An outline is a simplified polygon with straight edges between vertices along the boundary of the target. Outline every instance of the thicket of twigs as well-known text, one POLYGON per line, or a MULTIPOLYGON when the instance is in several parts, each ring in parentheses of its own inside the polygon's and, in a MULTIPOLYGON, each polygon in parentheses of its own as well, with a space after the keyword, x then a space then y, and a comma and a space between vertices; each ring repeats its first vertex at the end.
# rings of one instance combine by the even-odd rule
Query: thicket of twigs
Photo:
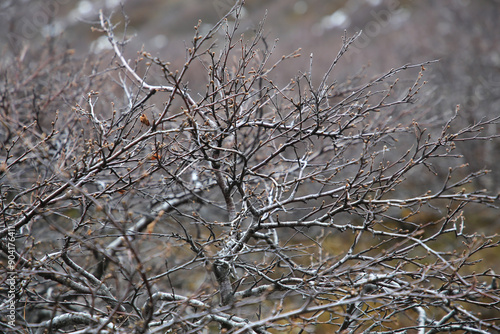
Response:
POLYGON ((499 119, 485 119, 454 132, 455 115, 430 130, 422 127, 420 120, 436 120, 416 99, 425 90, 423 77, 428 63, 399 66, 371 80, 358 73, 345 82, 336 82, 334 70, 357 36, 344 36, 343 45, 324 74, 313 78, 312 67, 286 82, 274 78, 282 66, 292 66, 300 51, 276 58, 271 41, 265 40, 262 26, 242 34, 237 23, 241 7, 234 7, 235 22, 224 18, 203 34, 198 27, 186 51, 185 66, 178 68, 141 50, 135 60, 126 59, 127 40, 102 12, 97 29, 108 37, 113 55, 80 63, 69 50, 50 41, 40 50, 27 50, 25 56, 39 61, 29 67, 21 57, 2 65, 0 157, 2 284, 1 326, 15 333, 135 333, 204 332, 251 333, 303 332, 380 333, 494 332, 500 329, 498 275, 480 259, 498 252, 498 237, 475 233, 467 224, 467 208, 476 205, 496 211, 499 195, 473 188, 474 181, 488 171, 467 172, 465 159, 456 152, 456 144, 496 139, 496 134, 483 134, 481 130, 499 119), (191 90, 185 76, 196 70, 200 91, 191 90), (9 305, 15 305, 15 321, 11 321, 9 305), (409 84, 399 76, 415 78, 409 84))

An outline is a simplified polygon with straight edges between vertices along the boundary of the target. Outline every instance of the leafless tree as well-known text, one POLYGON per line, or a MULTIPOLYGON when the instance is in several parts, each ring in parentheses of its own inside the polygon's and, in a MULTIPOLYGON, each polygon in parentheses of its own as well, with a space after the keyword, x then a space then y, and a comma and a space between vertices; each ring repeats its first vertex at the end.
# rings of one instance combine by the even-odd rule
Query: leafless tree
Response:
POLYGON ((181 69, 142 50, 134 62, 126 58, 127 36, 117 37, 111 18, 101 13, 97 29, 107 36, 114 55, 76 70, 73 63, 70 76, 31 92, 26 88, 42 72, 49 76, 66 71, 67 50, 41 64, 40 73, 17 72, 25 81, 4 81, 1 93, 2 130, 0 156, 2 280, 2 326, 14 333, 187 333, 220 332, 232 333, 323 332, 356 333, 430 333, 445 332, 490 333, 499 330, 500 299, 495 264, 480 261, 498 251, 498 237, 477 233, 467 225, 467 207, 478 206, 496 211, 500 196, 472 188, 472 181, 488 172, 463 173, 466 161, 453 151, 457 142, 495 140, 496 134, 482 135, 482 127, 498 122, 498 118, 483 120, 456 131, 451 131, 459 106, 452 117, 428 130, 421 123, 437 120, 416 100, 424 90, 423 74, 430 62, 397 67, 371 80, 359 73, 342 82, 335 82, 334 71, 358 35, 343 37, 343 45, 319 79, 312 76, 313 58, 310 67, 285 83, 277 74, 282 66, 292 65, 300 50, 276 58, 273 44, 265 38, 262 24, 246 32, 239 28, 240 5, 207 31, 197 26, 181 69), (39 101, 59 109, 52 122, 42 122, 38 111, 39 101), (196 91, 186 78, 196 71, 196 91), (397 78, 415 75, 408 87, 397 78), (55 107, 54 90, 65 98, 55 107), (443 174, 435 165, 449 167, 443 174))

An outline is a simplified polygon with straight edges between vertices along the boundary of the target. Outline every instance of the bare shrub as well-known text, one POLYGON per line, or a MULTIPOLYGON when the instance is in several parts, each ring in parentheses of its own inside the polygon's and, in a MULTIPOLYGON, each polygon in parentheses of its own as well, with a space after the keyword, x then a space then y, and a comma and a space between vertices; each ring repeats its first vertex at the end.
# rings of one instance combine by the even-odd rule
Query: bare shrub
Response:
MULTIPOLYGON (((27 68, 20 70, 21 84, 13 84, 8 69, 2 90, 1 199, 3 269, 5 282, 16 291, 5 290, 1 326, 18 333, 210 332, 245 333, 295 332, 419 332, 464 332, 485 333, 498 330, 499 295, 495 271, 479 261, 497 251, 498 237, 476 234, 466 227, 466 206, 475 205, 497 209, 498 195, 473 188, 470 182, 488 172, 461 173, 464 159, 453 152, 457 142, 491 140, 496 136, 480 134, 483 127, 499 119, 486 119, 454 132, 450 130, 457 114, 431 131, 418 124, 428 115, 415 98, 423 88, 426 63, 400 66, 370 80, 359 74, 347 82, 335 83, 333 71, 358 36, 344 37, 343 45, 322 77, 313 79, 312 68, 283 84, 273 76, 284 66, 292 66, 299 50, 279 58, 273 55, 273 45, 264 39, 262 25, 248 37, 238 29, 239 5, 230 12, 237 20, 230 24, 225 17, 204 34, 197 26, 182 68, 172 68, 168 61, 141 51, 136 61, 130 61, 122 54, 128 40, 115 36, 110 19, 101 13, 99 29, 108 37, 114 53, 111 62, 71 68, 77 78, 29 92, 27 82, 34 79, 27 68), (37 112, 39 104, 60 110, 53 122, 44 122, 37 112), (192 69, 197 70, 199 92, 192 91, 185 78, 192 69), (415 75, 413 83, 403 88, 397 78, 404 73, 415 75), (436 161, 450 167, 444 175, 434 169, 436 161), (15 321, 10 321, 8 305, 15 305, 15 321), (415 187, 421 180, 433 180, 428 184, 415 187), (84 76, 79 70, 89 68, 91 73, 84 76)), ((50 83, 67 51, 41 63, 50 83)))

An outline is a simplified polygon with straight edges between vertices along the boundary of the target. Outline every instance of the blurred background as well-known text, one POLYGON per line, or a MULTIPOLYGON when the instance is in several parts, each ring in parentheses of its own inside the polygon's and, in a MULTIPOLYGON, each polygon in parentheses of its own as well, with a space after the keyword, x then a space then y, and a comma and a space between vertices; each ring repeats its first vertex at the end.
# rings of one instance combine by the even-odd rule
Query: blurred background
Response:
MULTIPOLYGON (((300 48, 301 57, 273 72, 286 82, 301 72, 309 71, 311 60, 313 76, 320 80, 341 48, 344 36, 360 35, 332 73, 333 80, 342 83, 361 73, 369 78, 406 64, 438 60, 426 67, 425 78, 428 82, 414 107, 427 116, 420 125, 436 132, 453 115, 457 105, 461 108, 451 131, 456 131, 470 124, 500 116, 500 0, 247 0, 242 11, 241 31, 250 37, 264 20, 265 41, 269 48, 275 45, 274 56, 279 58, 300 48)), ((72 91, 57 99, 59 82, 66 82, 71 73, 76 77, 104 70, 97 65, 102 58, 104 66, 115 67, 107 38, 96 28, 99 10, 113 17, 118 26, 117 34, 124 34, 129 39, 124 52, 129 59, 138 58, 138 51, 143 50, 171 63, 171 68, 181 68, 185 61, 187 47, 191 45, 195 25, 201 20, 200 29, 202 34, 224 17, 234 4, 234 0, 17 0, 0 0, 0 91, 8 92, 5 86, 18 84, 23 106, 27 106, 20 115, 41 111, 47 123, 41 127, 50 128, 56 108, 70 110, 86 94, 97 86, 86 86, 76 79, 72 91), (71 57, 86 70, 75 69, 73 63, 58 67, 58 71, 50 71, 51 54, 71 57), (52 103, 45 109, 36 109, 35 92, 42 91, 52 103), (52 49, 54 45, 75 50, 67 53, 52 49), (32 83, 30 79, 43 71, 47 71, 32 83), (26 73, 15 72, 17 68, 27 69, 26 73), (123 22, 127 20, 127 30, 123 31, 123 22), (52 88, 43 90, 34 85, 52 88), (58 40, 52 44, 46 40, 58 40)), ((448 164, 431 166, 444 178, 450 165, 469 164, 463 174, 487 168, 491 172, 469 186, 474 189, 488 189, 489 194, 500 193, 500 144, 498 140, 462 142, 455 152, 464 156, 448 164)), ((467 233, 500 233, 499 209, 487 210, 482 206, 469 205, 466 215, 467 233)), ((429 184, 424 175, 416 174, 405 183, 403 191, 421 193, 440 184, 429 184)), ((485 270, 490 266, 498 267, 498 246, 478 255, 485 260, 478 270, 485 270)), ((193 97, 204 81, 196 78, 204 73, 193 71, 188 78, 193 97)), ((442 218, 442 212, 422 212, 414 220, 424 223, 442 218)), ((484 136, 500 134, 500 124, 491 124, 486 127, 484 136)), ((416 78, 415 72, 402 75, 402 87, 408 87, 416 78)), ((341 242, 350 241, 332 238, 330 253, 340 252, 341 242)), ((53 231, 48 231, 46 241, 47 253, 54 248, 53 231)), ((111 84, 97 74, 92 84, 111 84)), ((119 100, 122 96, 111 96, 108 101, 119 100)), ((171 252, 181 262, 182 254, 171 252)), ((28 178, 21 171, 17 177, 28 178)), ((447 247, 455 247, 452 239, 447 247)), ((229 25, 235 18, 228 17, 229 25)), ((5 101, 0 98, 0 109, 5 101)), ((195 284, 205 280, 204 275, 195 284)), ((36 231, 40 242, 40 231, 36 231)))
MULTIPOLYGON (((405 64, 433 60, 440 60, 427 67, 426 78, 429 83, 419 103, 428 110, 430 126, 437 125, 452 115, 457 104, 461 107, 454 127, 458 128, 485 119, 500 116, 500 0, 329 0, 246 0, 242 16, 241 29, 251 34, 264 19, 267 45, 271 46, 277 41, 274 55, 278 57, 300 48, 302 56, 293 66, 280 67, 279 75, 288 80, 302 71, 307 71, 313 54, 313 75, 320 78, 340 49, 344 33, 348 36, 361 32, 359 37, 333 73, 334 79, 341 82, 358 73, 363 67, 366 75, 374 75, 405 64)), ((132 0, 82 1, 62 0, 40 1, 5 0, 0 3, 0 41, 3 66, 10 61, 31 61, 25 55, 49 38, 59 38, 76 52, 74 56, 83 58, 105 52, 110 46, 103 34, 91 28, 96 26, 99 10, 109 14, 113 13, 117 22, 129 19, 126 35, 131 39, 125 51, 128 57, 135 58, 141 49, 172 63, 173 67, 180 67, 184 63, 186 46, 190 45, 195 26, 201 19, 201 30, 207 30, 227 13, 234 4, 234 0, 132 0)), ((500 192, 500 148, 497 140, 464 144, 458 150, 469 164, 469 170, 490 169, 490 173, 475 184, 478 189, 487 188, 491 194, 500 192)), ((492 224, 499 225, 495 213, 486 217, 477 217, 477 224, 486 228, 492 224)), ((485 129, 488 134, 500 134, 500 125, 491 125, 485 129)), ((196 90, 196 78, 190 77, 190 89, 196 90)), ((417 186, 422 180, 414 180, 417 186)))

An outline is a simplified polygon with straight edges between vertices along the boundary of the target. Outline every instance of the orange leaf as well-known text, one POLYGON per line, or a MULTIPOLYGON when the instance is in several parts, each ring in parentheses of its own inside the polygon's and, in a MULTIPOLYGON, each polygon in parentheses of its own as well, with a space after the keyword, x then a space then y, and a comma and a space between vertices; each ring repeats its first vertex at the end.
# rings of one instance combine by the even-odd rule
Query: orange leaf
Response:
POLYGON ((157 152, 153 153, 153 154, 150 159, 153 160, 159 160, 161 159, 161 155, 157 152))
POLYGON ((141 123, 142 123, 147 126, 150 126, 150 123, 146 115, 144 114, 143 113, 140 117, 140 119, 141 123))

